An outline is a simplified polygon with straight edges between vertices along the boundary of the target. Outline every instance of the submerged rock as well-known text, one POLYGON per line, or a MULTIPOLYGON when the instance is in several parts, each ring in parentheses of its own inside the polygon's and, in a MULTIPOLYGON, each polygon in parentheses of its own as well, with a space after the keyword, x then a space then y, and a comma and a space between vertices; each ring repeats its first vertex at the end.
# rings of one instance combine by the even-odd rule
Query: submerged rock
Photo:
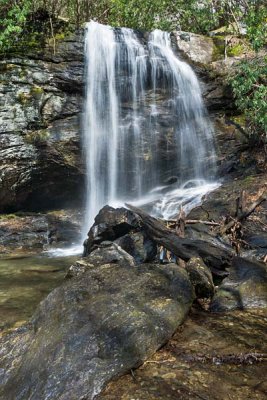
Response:
MULTIPOLYGON (((186 271, 173 264, 165 266, 146 264, 133 267, 129 261, 121 262, 112 262, 86 266, 87 259, 84 259, 84 273, 66 281, 62 286, 54 290, 40 305, 30 324, 1 339, 0 376, 0 398, 6 400, 23 399, 42 400, 93 399, 110 380, 141 364, 170 338, 178 327, 182 323, 190 308, 194 297, 193 290, 186 271)), ((112 252, 117 245, 107 248, 112 252)), ((104 255, 103 262, 107 261, 104 255)))
POLYGON ((192 257, 186 264, 186 269, 189 275, 192 284, 193 284, 197 298, 212 298, 215 290, 211 271, 204 263, 202 259, 197 257, 192 257))
POLYGON ((229 275, 222 283, 214 297, 213 301, 211 305, 211 310, 216 312, 237 309, 243 309, 267 307, 267 266, 262 263, 245 259, 243 258, 235 257, 233 260, 229 275))

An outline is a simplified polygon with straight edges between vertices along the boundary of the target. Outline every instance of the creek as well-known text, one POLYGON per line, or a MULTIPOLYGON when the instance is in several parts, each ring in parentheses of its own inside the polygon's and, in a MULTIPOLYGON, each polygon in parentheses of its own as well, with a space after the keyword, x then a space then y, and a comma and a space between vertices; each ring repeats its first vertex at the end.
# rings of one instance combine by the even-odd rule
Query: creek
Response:
POLYGON ((44 254, 37 256, 33 256, 25 255, 9 257, 0 259, 0 331, 11 327, 18 326, 27 321, 33 314, 38 304, 56 287, 63 281, 66 270, 77 257, 52 257, 44 254))

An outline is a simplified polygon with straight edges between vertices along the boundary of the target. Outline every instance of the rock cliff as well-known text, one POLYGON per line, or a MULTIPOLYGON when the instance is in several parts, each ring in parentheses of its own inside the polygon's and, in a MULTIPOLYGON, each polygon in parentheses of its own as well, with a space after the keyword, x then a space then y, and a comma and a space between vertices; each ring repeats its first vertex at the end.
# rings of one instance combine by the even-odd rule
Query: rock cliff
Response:
MULTIPOLYGON (((29 50, 26 54, 6 55, 0 59, 0 212, 12 212, 18 210, 38 210, 81 205, 83 192, 83 182, 85 174, 81 148, 81 118, 83 106, 83 74, 84 64, 83 47, 84 35, 81 31, 70 36, 56 40, 55 52, 49 43, 46 47, 37 51, 29 50)), ((203 94, 208 108, 216 111, 229 105, 229 94, 221 84, 211 77, 208 66, 212 61, 214 50, 213 40, 197 35, 177 33, 173 38, 173 43, 181 57, 191 62, 202 81, 203 94)), ((176 157, 170 153, 172 147, 169 142, 172 130, 173 116, 164 115, 162 95, 158 95, 158 106, 162 111, 162 117, 160 121, 161 159, 164 180, 173 174, 171 163, 166 161, 176 157)), ((129 113, 129 105, 126 98, 122 115, 129 113)), ((148 134, 144 131, 144 141, 148 134)))
POLYGON ((6 56, 0 60, 0 212, 9 212, 14 210, 23 209, 39 210, 43 208, 55 208, 70 203, 79 203, 81 199, 81 190, 84 173, 81 157, 79 130, 79 125, 82 108, 83 84, 83 33, 78 33, 69 39, 64 39, 57 43, 55 56, 49 46, 34 53, 6 56))

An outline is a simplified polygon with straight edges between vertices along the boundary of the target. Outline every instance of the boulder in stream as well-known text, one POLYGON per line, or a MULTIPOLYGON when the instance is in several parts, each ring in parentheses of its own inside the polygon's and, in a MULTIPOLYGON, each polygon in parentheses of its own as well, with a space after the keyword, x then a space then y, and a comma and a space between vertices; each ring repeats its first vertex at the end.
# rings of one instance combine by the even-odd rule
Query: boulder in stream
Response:
POLYGON ((256 261, 252 261, 244 258, 234 257, 233 259, 231 268, 229 269, 230 273, 228 277, 224 279, 215 296, 211 305, 211 311, 218 312, 239 309, 262 308, 267 308, 267 266, 264 264, 256 261))
POLYGON ((139 217, 131 211, 125 208, 115 208, 108 206, 104 206, 99 212, 95 219, 95 222, 89 231, 87 239, 84 244, 84 256, 88 255, 100 245, 104 241, 114 241, 123 249, 134 258, 137 263, 149 262, 155 260, 157 253, 157 246, 155 242, 149 239, 141 227, 139 217))
POLYGON ((93 399, 111 379, 139 366, 160 347, 169 340, 177 328, 184 320, 194 299, 194 292, 186 271, 173 264, 163 266, 155 264, 134 265, 134 259, 118 248, 116 244, 106 243, 101 262, 101 247, 95 253, 83 260, 83 271, 65 282, 49 294, 39 307, 29 324, 2 338, 0 344, 0 398, 7 400, 21 399, 42 400, 70 400, 93 399))

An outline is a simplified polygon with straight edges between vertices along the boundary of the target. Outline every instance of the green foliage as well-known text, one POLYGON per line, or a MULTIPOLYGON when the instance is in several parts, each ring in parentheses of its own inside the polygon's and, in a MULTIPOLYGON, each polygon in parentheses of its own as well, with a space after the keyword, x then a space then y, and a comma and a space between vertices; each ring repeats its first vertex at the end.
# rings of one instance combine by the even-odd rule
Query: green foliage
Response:
POLYGON ((267 10, 264 0, 175 0, 76 0, 0 0, 0 49, 4 51, 15 44, 28 35, 28 43, 36 44, 40 38, 40 29, 44 36, 54 37, 57 33, 54 25, 59 17, 68 20, 69 24, 78 27, 87 21, 94 19, 101 23, 107 23, 113 26, 124 26, 147 31, 157 28, 164 30, 181 30, 204 34, 224 26, 232 32, 239 34, 245 29, 247 36, 256 51, 266 43, 267 23, 267 10), (36 15, 39 23, 33 28, 36 15), (47 22, 43 24, 45 17, 47 22))
POLYGON ((1 14, 0 23, 0 49, 4 50, 10 47, 10 46, 14 41, 18 40, 20 33, 22 32, 26 22, 28 14, 30 13, 32 0, 15 1, 5 0, 0 0, 0 16, 1 14))
POLYGON ((247 35, 254 49, 257 51, 263 46, 267 43, 267 9, 266 5, 260 1, 256 1, 249 9, 244 19, 244 23, 246 24, 247 28, 247 35))
POLYGON ((267 57, 263 58, 258 58, 248 61, 241 62, 238 66, 234 76, 230 77, 229 81, 232 88, 236 104, 239 110, 245 114, 246 129, 251 139, 256 142, 267 142, 267 57))
POLYGON ((177 29, 182 30, 206 33, 216 25, 216 16, 212 11, 212 3, 207 0, 202 1, 200 7, 198 1, 194 0, 179 0, 175 1, 169 0, 111 0, 111 4, 109 22, 114 26, 127 26, 135 29, 148 30, 148 31, 156 28, 166 30, 173 30, 177 29))

